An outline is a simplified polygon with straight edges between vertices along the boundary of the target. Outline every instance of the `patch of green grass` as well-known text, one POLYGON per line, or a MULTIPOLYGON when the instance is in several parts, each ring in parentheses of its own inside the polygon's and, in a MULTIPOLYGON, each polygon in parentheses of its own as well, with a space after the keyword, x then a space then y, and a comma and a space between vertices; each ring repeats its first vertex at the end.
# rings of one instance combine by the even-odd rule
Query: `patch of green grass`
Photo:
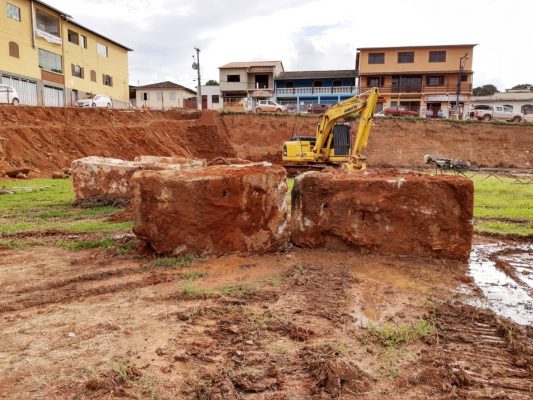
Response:
POLYGON ((367 325, 367 330, 370 335, 376 339, 379 343, 388 348, 411 343, 420 339, 433 335, 435 331, 435 327, 433 323, 424 319, 420 319, 415 322, 395 324, 391 323, 385 323, 377 325, 371 322, 367 325))
POLYGON ((183 288, 183 294, 188 297, 209 297, 217 295, 214 291, 201 288, 197 286, 193 283, 187 283, 183 288))
POLYGON ((145 269, 156 268, 182 268, 191 267, 197 258, 195 255, 188 254, 183 256, 173 257, 163 257, 157 258, 151 261, 145 265, 145 269))
POLYGON ((59 241, 58 246, 66 249, 76 251, 88 249, 103 248, 108 248, 112 246, 115 242, 112 238, 104 238, 102 239, 92 239, 73 241, 59 241))
POLYGON ((503 235, 511 235, 522 236, 526 237, 533 236, 533 221, 525 224, 520 224, 509 222, 501 222, 499 221, 487 222, 482 221, 475 224, 476 232, 485 233, 489 233, 503 235))
POLYGON ((271 276, 266 278, 265 281, 269 286, 274 287, 281 285, 283 279, 281 275, 275 274, 271 276))
POLYGON ((22 212, 30 210, 41 209, 52 207, 70 207, 74 199, 71 180, 33 179, 35 180, 18 181, 10 181, 0 182, 0 187, 12 188, 15 187, 27 187, 32 189, 32 192, 18 192, 12 195, 2 195, 0 198, 0 216, 7 213, 18 212, 22 212))
POLYGON ((220 289, 221 293, 225 296, 240 297, 244 297, 252 294, 257 292, 257 288, 252 285, 248 284, 237 284, 233 285, 225 285, 220 289))
POLYGON ((198 279, 206 275, 206 273, 201 271, 195 270, 188 270, 190 271, 186 271, 180 274, 180 278, 184 280, 193 281, 198 279))
POLYGON ((93 221, 86 221, 70 224, 64 228, 66 231, 76 233, 87 233, 106 232, 127 231, 131 230, 133 226, 133 222, 122 222, 116 223, 97 220, 93 221))
POLYGON ((330 350, 332 356, 342 357, 346 357, 348 354, 348 350, 345 344, 341 342, 334 340, 332 341, 328 341, 324 343, 323 344, 324 348, 326 348, 330 350))
POLYGON ((28 245, 22 242, 18 241, 6 241, 0 240, 0 249, 4 248, 5 249, 23 249, 29 247, 28 245))

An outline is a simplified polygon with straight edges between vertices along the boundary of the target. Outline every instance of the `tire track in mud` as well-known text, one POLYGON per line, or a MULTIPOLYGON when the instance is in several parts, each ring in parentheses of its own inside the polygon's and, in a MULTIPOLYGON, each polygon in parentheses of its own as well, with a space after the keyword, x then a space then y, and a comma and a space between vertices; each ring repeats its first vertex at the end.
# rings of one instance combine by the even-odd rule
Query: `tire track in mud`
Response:
POLYGON ((438 342, 435 354, 432 353, 426 361, 433 365, 420 373, 426 383, 431 383, 436 387, 445 388, 444 392, 466 399, 501 399, 524 400, 533 398, 533 329, 519 325, 497 317, 493 312, 462 304, 440 305, 436 310, 435 317, 438 333, 438 342))
POLYGON ((104 271, 81 275, 56 282, 49 282, 39 285, 21 289, 16 291, 15 295, 18 299, 11 301, 0 302, 0 314, 16 311, 21 311, 29 308, 51 304, 66 303, 77 301, 82 301, 88 298, 98 296, 105 294, 116 293, 170 282, 176 279, 176 275, 157 272, 144 273, 140 273, 139 268, 126 268, 117 270, 104 271), (139 274, 141 279, 136 279, 125 282, 113 283, 107 282, 111 279, 116 278, 134 277, 139 274), (90 287, 83 287, 86 283, 90 287))

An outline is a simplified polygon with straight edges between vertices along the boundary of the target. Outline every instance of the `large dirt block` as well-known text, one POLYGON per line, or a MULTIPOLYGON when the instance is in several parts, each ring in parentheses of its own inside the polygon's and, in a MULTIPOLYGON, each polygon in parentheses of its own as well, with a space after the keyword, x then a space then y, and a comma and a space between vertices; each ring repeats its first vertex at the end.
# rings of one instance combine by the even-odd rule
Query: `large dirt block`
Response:
POLYGON ((151 163, 158 164, 168 164, 173 165, 175 169, 180 169, 180 165, 184 169, 203 167, 207 166, 206 160, 191 159, 183 157, 174 157, 152 156, 139 156, 134 158, 135 162, 151 163))
POLYGON ((297 177, 293 188, 291 229, 293 242, 298 246, 319 247, 338 249, 353 247, 379 253, 423 256, 467 260, 470 254, 473 231, 473 185, 470 180, 449 176, 433 176, 412 174, 400 175, 374 175, 367 173, 333 172, 308 172, 297 177))
POLYGON ((170 160, 157 157, 148 158, 140 161, 128 161, 119 159, 100 157, 86 157, 72 162, 72 171, 73 185, 77 204, 92 203, 106 204, 113 203, 128 203, 131 198, 130 180, 135 172, 141 170, 154 170, 173 169, 177 170, 204 167, 206 164, 205 160, 191 160, 177 157, 170 160))
POLYGON ((289 238, 286 197, 287 188, 286 179, 286 171, 281 167, 265 163, 254 164, 214 166, 196 170, 172 171, 140 171, 135 173, 132 180, 133 195, 132 204, 134 215, 134 232, 138 237, 146 242, 158 253, 176 255, 189 253, 200 254, 263 253, 283 250, 288 244, 289 238))

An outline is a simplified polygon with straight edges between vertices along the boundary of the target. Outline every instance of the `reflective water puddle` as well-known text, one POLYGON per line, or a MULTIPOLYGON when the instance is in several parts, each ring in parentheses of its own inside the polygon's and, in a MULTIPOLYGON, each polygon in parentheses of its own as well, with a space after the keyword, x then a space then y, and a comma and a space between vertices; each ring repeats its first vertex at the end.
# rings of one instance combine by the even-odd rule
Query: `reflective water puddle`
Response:
POLYGON ((469 274, 484 294, 484 299, 469 300, 472 305, 489 308, 498 314, 511 319, 519 324, 528 325, 533 325, 533 244, 512 245, 492 244, 485 244, 481 245, 474 245, 469 262, 469 274))

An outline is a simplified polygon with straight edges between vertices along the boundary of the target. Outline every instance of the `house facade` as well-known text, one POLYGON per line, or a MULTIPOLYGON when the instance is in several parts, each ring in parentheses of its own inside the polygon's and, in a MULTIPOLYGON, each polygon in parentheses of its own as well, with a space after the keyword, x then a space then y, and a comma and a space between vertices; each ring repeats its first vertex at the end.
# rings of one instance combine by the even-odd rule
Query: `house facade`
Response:
POLYGON ((219 67, 219 74, 220 90, 223 102, 223 106, 232 106, 241 102, 245 98, 249 98, 254 104, 257 100, 264 99, 269 99, 274 97, 274 86, 275 78, 285 70, 281 61, 253 61, 251 62, 232 62, 219 67))
POLYGON ((313 103, 330 105, 349 98, 357 94, 356 79, 356 70, 331 70, 329 71, 293 71, 281 72, 275 80, 275 100, 279 103, 287 106, 296 111, 305 111, 306 106, 313 103))
POLYGON ((515 90, 509 89, 504 92, 494 94, 490 96, 472 96, 471 101, 472 106, 480 105, 499 106, 505 106, 511 108, 515 112, 520 112, 524 113, 526 118, 529 122, 533 121, 533 91, 527 90, 515 90))
POLYGON ((367 47, 357 49, 356 66, 361 93, 378 86, 380 93, 380 101, 378 107, 378 111, 388 107, 402 106, 419 112, 425 116, 428 109, 435 117, 440 109, 445 117, 456 116, 456 102, 459 107, 459 115, 465 115, 465 106, 470 100, 472 93, 473 72, 472 67, 475 44, 459 45, 392 47, 367 47))
POLYGON ((175 108, 183 108, 186 100, 196 96, 196 92, 195 91, 180 85, 169 81, 157 83, 136 87, 136 107, 141 108, 164 110, 175 108))
POLYGON ((0 81, 16 88, 22 105, 71 106, 79 99, 88 95, 103 94, 112 98, 114 107, 129 108, 129 96, 128 53, 131 49, 77 23, 67 14, 41 1, 33 0, 0 0, 0 81))
POLYGON ((202 85, 201 89, 202 99, 202 109, 217 110, 223 108, 223 104, 221 96, 220 87, 219 85, 202 85))

